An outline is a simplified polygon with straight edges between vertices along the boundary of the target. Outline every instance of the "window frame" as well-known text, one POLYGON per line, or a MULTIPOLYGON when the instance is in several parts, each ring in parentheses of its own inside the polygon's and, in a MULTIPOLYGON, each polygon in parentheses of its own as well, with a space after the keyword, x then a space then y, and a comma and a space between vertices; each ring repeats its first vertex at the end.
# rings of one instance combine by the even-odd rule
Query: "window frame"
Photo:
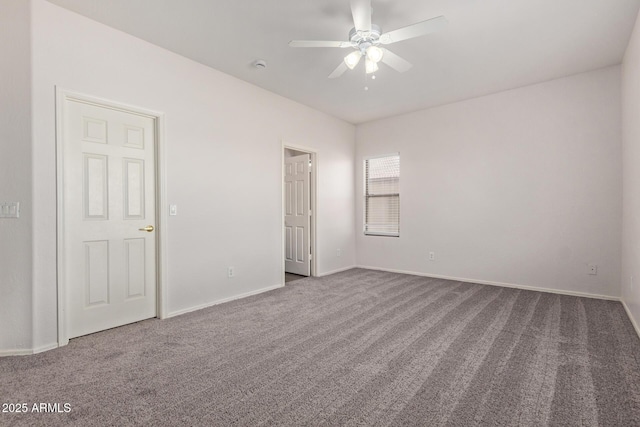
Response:
POLYGON ((396 237, 400 237, 400 156, 400 152, 396 152, 383 155, 368 156, 363 159, 363 204, 363 232, 365 236, 396 237), (376 195, 369 195, 367 182, 369 169, 367 164, 369 160, 386 158, 389 157, 398 157, 398 192, 376 195), (397 232, 391 232, 371 231, 367 230, 368 225, 367 218, 369 202, 368 202, 369 198, 378 198, 381 197, 397 197, 398 205, 397 232))

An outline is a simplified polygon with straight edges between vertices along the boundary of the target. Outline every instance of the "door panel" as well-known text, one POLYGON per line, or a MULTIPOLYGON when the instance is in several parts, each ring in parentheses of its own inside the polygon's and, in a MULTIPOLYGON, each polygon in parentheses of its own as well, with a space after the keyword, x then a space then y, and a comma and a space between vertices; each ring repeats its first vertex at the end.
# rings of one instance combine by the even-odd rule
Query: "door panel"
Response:
POLYGON ((146 257, 145 238, 136 238, 134 239, 125 239, 125 266, 127 290, 127 298, 144 297, 145 295, 145 261, 146 257))
POLYGON ((297 256, 295 261, 299 263, 304 263, 306 258, 305 255, 305 241, 304 237, 305 231, 304 227, 296 227, 296 252, 297 256))
POLYGON ((292 193, 293 182, 285 182, 285 214, 286 216, 293 215, 293 205, 294 199, 292 193))
POLYGON ((84 242, 85 250, 84 281, 85 293, 86 291, 84 308, 109 303, 109 241, 96 241, 94 242, 84 242))
POLYGON ((139 231, 143 227, 156 224, 155 169, 155 121, 151 117, 67 99, 64 108, 63 132, 64 256, 68 337, 72 338, 156 316, 156 245, 155 232, 139 231))
POLYGON ((108 219, 108 207, 107 184, 108 180, 107 171, 108 169, 106 156, 90 154, 84 154, 84 173, 83 202, 85 215, 85 219, 94 219, 103 220, 108 219))
POLYGON ((124 211, 124 219, 144 219, 145 196, 144 175, 144 160, 138 159, 127 159, 125 158, 123 162, 124 178, 123 182, 124 200, 125 204, 124 211))
POLYGON ((293 240, 293 228, 290 226, 285 226, 285 263, 289 261, 294 261, 293 256, 293 251, 294 247, 293 240))
POLYGON ((303 155, 285 158, 285 272, 308 276, 310 275, 310 184, 309 167, 310 155, 303 155))

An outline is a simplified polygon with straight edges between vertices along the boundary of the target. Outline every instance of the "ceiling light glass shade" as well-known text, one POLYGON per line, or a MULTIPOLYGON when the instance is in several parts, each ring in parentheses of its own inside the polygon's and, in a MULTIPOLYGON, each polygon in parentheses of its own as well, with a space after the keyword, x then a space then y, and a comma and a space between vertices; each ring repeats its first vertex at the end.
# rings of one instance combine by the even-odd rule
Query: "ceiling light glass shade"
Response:
POLYGON ((362 56, 361 52, 356 50, 352 52, 343 59, 345 63, 349 69, 353 70, 355 67, 359 62, 362 56))
POLYGON ((379 68, 376 62, 372 61, 367 58, 365 62, 366 73, 369 74, 376 72, 379 68))
POLYGON ((384 53, 382 49, 377 46, 373 46, 368 47, 366 51, 367 58, 371 61, 377 63, 382 60, 383 54, 384 53))

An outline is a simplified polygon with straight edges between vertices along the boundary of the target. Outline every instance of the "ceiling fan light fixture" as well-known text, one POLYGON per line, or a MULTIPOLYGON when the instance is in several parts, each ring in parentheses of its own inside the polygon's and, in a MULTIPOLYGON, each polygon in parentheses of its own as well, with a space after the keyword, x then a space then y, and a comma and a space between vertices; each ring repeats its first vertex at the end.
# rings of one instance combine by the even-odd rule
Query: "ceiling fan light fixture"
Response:
POLYGON ((344 58, 344 61, 348 68, 352 70, 356 67, 360 60, 362 56, 361 52, 356 50, 352 52, 344 58))
POLYGON ((373 45, 369 46, 366 50, 366 55, 369 60, 375 63, 377 63, 381 61, 383 57, 384 52, 383 51, 380 47, 373 45))
POLYGON ((376 72, 379 68, 377 63, 367 58, 366 57, 365 64, 366 73, 369 74, 376 72))

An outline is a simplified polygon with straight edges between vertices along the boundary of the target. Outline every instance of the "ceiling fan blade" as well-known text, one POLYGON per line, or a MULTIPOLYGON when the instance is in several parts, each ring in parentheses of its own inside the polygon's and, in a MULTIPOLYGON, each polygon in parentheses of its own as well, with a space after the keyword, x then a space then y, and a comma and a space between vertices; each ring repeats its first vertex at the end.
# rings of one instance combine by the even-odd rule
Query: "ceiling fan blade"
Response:
POLYGON ((381 61, 398 72, 402 73, 410 69, 413 65, 404 59, 397 55, 387 49, 382 48, 383 52, 383 56, 381 61))
POLYGON ((379 39, 380 43, 385 44, 389 44, 417 37, 441 30, 448 22, 444 16, 440 16, 420 22, 395 30, 382 34, 379 39))
POLYGON ((345 72, 348 68, 345 62, 343 60, 338 66, 338 67, 327 77, 331 79, 339 77, 345 72))
POLYGON ((372 13, 371 4, 371 0, 351 0, 350 2, 354 23, 355 29, 359 31, 371 31, 371 17, 372 13))
POLYGON ((289 42, 289 47, 337 47, 341 48, 352 47, 352 43, 344 41, 324 41, 302 40, 293 40, 289 42))

